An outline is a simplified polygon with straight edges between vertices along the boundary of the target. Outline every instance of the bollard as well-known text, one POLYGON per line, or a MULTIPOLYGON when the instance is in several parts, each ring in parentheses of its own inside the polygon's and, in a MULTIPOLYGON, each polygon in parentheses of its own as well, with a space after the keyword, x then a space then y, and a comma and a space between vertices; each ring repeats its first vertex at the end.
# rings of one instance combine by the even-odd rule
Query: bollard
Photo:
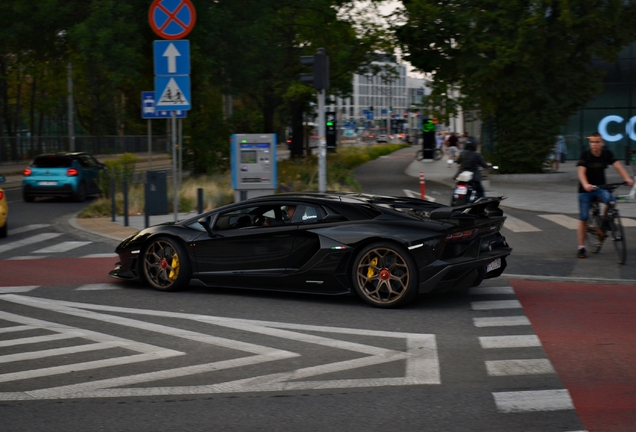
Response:
POLYGON ((115 179, 113 176, 110 180, 110 184, 111 204, 111 208, 112 222, 116 222, 116 209, 115 188, 115 179))
POLYGON ((128 204, 128 184, 127 180, 123 180, 123 196, 124 202, 123 200, 124 214, 124 226, 129 226, 128 204))
POLYGON ((425 177, 424 172, 420 172, 419 180, 420 184, 420 193, 421 199, 425 199, 426 195, 426 190, 425 177))
POLYGON ((197 192, 198 212, 199 214, 203 213, 203 189, 198 187, 197 192))

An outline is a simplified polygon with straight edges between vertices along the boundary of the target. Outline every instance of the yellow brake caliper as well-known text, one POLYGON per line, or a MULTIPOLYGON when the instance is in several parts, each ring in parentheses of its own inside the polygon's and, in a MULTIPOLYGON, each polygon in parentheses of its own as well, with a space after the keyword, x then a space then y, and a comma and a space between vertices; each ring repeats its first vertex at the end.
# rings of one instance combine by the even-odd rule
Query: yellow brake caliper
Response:
POLYGON ((376 257, 371 260, 371 266, 368 267, 367 276, 367 278, 369 278, 373 277, 376 273, 376 272, 372 266, 378 267, 377 266, 378 262, 378 258, 376 257))
POLYGON ((168 276, 169 279, 174 281, 178 277, 179 271, 179 262, 178 255, 174 254, 172 259, 171 266, 171 270, 168 276))

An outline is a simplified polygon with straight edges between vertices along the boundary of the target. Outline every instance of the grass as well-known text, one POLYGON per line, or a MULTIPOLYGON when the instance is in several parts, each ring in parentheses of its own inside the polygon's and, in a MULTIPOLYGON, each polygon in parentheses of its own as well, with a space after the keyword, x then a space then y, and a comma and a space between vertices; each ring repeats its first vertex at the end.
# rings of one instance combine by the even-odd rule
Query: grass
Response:
MULTIPOLYGON (((407 146, 407 144, 378 144, 364 147, 346 147, 327 155, 327 191, 360 191, 360 187, 353 176, 353 169, 363 164, 407 146)), ((203 188, 203 207, 205 211, 234 202, 234 192, 231 186, 230 173, 210 176, 191 177, 184 179, 178 193, 179 212, 187 212, 197 209, 197 189, 203 188)), ((278 192, 318 190, 318 170, 317 156, 313 157, 278 161, 278 192)), ((144 184, 134 184, 128 190, 128 215, 144 215, 144 184)), ((111 198, 98 198, 78 214, 79 218, 107 217, 111 215, 111 198)), ((117 215, 123 215, 124 204, 123 194, 119 192, 115 196, 117 215)), ((168 180, 168 211, 173 213, 173 202, 172 181, 168 180)))

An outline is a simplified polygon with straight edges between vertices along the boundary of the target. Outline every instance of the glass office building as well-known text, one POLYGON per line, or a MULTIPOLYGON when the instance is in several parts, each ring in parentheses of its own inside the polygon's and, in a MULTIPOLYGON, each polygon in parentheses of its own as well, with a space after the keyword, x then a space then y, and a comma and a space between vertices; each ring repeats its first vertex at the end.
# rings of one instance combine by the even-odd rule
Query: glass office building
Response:
POLYGON ((604 85, 604 91, 570 119, 563 131, 568 147, 568 159, 577 159, 583 149, 589 148, 586 137, 590 134, 598 131, 602 135, 606 147, 613 151, 616 156, 623 161, 627 161, 628 150, 636 150, 636 110, 634 106, 636 99, 636 41, 622 51, 616 63, 610 64, 601 60, 595 60, 595 67, 605 70, 604 85))

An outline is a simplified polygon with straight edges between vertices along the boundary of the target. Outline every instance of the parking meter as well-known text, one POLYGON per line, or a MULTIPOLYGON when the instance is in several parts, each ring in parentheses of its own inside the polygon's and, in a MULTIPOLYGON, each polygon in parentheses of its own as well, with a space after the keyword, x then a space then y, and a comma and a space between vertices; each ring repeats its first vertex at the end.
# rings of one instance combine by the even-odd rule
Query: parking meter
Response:
POLYGON ((232 186, 235 192, 235 202, 259 196, 273 194, 277 187, 277 164, 276 153, 277 139, 276 134, 233 134, 231 138, 231 170, 232 186))

